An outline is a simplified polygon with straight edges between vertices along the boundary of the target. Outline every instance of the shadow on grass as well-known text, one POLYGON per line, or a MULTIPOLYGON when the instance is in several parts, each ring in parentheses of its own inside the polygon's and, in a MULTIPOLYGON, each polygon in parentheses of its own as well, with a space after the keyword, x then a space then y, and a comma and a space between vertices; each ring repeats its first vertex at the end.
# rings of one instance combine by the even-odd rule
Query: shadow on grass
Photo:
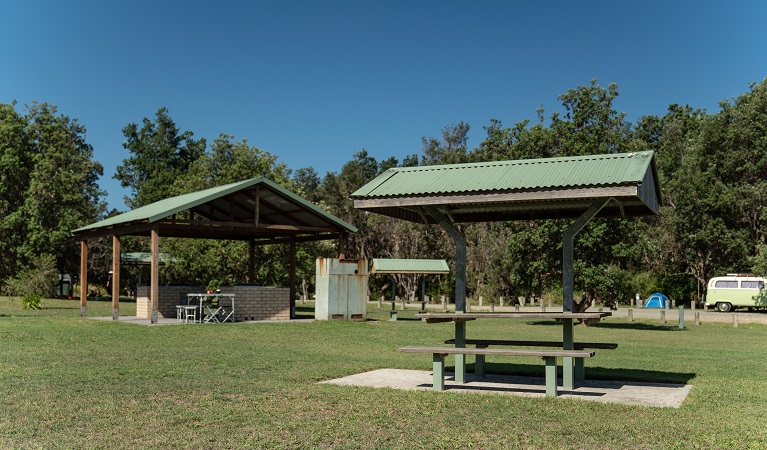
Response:
MULTIPOLYGON (((696 373, 672 372, 626 368, 619 369, 599 367, 585 367, 585 379, 590 380, 623 381, 665 384, 673 383, 686 384, 695 377, 696 373)), ((534 365, 503 363, 491 363, 485 362, 485 371, 489 374, 522 376, 545 377, 545 367, 541 365, 534 365)), ((473 364, 467 364, 467 372, 474 372, 473 364)), ((454 372, 455 368, 446 366, 445 370, 454 372)), ((562 367, 558 367, 558 376, 562 377, 562 367)))
MULTIPOLYGON (((654 331, 679 331, 678 324, 674 323, 658 324, 653 324, 642 322, 626 323, 604 322, 599 322, 601 323, 589 325, 588 327, 601 328, 624 329, 654 331)), ((552 326, 562 327, 561 323, 549 321, 536 321, 534 322, 527 322, 531 325, 552 326)), ((579 324, 575 327, 582 327, 584 326, 579 324)))

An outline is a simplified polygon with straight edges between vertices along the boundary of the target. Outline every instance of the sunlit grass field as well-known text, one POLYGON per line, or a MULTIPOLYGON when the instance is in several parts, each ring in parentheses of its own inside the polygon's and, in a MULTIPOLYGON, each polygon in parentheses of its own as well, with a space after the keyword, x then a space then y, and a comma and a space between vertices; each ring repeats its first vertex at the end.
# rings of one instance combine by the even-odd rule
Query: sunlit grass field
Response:
MULTIPOLYGON (((389 323, 387 310, 370 309, 368 322, 257 323, 148 326, 81 319, 78 301, 46 300, 43 311, 24 311, 18 302, 0 297, 0 448, 488 448, 764 448, 767 444, 767 325, 746 324, 736 328, 726 324, 691 325, 680 331, 676 325, 611 318, 596 326, 577 328, 576 339, 619 343, 617 351, 599 351, 587 364, 587 378, 691 383, 692 391, 680 409, 640 407, 562 399, 395 390, 324 385, 320 381, 380 368, 431 369, 429 355, 397 353, 399 346, 438 344, 453 335, 452 324, 427 324, 412 319, 389 323)), ((542 322, 488 320, 469 323, 471 336, 558 340, 562 328, 542 322)), ((543 374, 543 365, 533 359, 513 366, 489 359, 488 371, 543 374)), ((111 302, 88 302, 88 316, 111 316, 111 302)), ((121 314, 135 315, 135 304, 122 303, 121 314)), ((309 305, 298 314, 312 315, 309 305)))

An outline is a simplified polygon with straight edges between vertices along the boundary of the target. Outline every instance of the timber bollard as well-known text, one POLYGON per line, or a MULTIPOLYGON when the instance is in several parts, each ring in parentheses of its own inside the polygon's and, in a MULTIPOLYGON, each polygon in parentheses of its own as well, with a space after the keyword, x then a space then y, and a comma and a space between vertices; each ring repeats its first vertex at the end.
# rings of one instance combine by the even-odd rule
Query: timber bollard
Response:
POLYGON ((441 301, 443 312, 447 313, 447 303, 444 295, 442 296, 441 297, 441 301))
POLYGON ((520 308, 520 305, 518 304, 516 305, 515 306, 515 312, 519 312, 520 308))
POLYGON ((630 307, 628 310, 628 318, 630 322, 634 322, 633 311, 630 307))
POLYGON ((492 313, 494 312, 494 303, 490 303, 489 306, 491 314, 492 313))
POLYGON ((679 322, 678 327, 679 329, 683 329, 685 328, 684 323, 684 307, 685 306, 681 305, 679 307, 679 322))
POLYGON ((500 306, 503 307, 504 307, 504 297, 502 296, 500 296, 500 306))
POLYGON ((738 316, 735 314, 732 315, 733 319, 733 327, 738 327, 739 325, 738 320, 738 316))
POLYGON ((696 311, 694 315, 695 319, 695 323, 696 325, 700 325, 700 313, 696 311))
POLYGON ((483 305, 483 296, 479 296, 479 306, 482 307, 483 305))
POLYGON ((666 323, 666 312, 665 310, 661 310, 660 313, 660 319, 661 323, 666 323))
POLYGON ((384 296, 380 296, 382 297, 379 297, 378 302, 378 308, 381 308, 382 307, 382 303, 384 299, 384 296))

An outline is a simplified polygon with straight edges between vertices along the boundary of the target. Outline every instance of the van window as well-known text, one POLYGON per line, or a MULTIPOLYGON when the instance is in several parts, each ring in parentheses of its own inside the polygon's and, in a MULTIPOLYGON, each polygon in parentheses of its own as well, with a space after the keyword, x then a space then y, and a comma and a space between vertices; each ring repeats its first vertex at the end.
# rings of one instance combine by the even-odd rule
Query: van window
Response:
POLYGON ((738 288, 738 282, 735 280, 717 280, 715 284, 716 289, 717 288, 738 288))
POLYGON ((764 282, 762 281, 742 281, 741 284, 741 288, 748 289, 757 289, 761 290, 764 289, 764 282))

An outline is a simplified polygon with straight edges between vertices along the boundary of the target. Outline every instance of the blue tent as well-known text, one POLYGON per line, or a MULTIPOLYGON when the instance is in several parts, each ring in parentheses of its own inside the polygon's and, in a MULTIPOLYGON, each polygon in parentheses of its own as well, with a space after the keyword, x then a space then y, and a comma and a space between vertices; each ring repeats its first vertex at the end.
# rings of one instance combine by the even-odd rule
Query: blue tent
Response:
POLYGON ((644 304, 644 308, 665 308, 666 303, 668 302, 668 298, 663 294, 657 291, 648 297, 644 304))

